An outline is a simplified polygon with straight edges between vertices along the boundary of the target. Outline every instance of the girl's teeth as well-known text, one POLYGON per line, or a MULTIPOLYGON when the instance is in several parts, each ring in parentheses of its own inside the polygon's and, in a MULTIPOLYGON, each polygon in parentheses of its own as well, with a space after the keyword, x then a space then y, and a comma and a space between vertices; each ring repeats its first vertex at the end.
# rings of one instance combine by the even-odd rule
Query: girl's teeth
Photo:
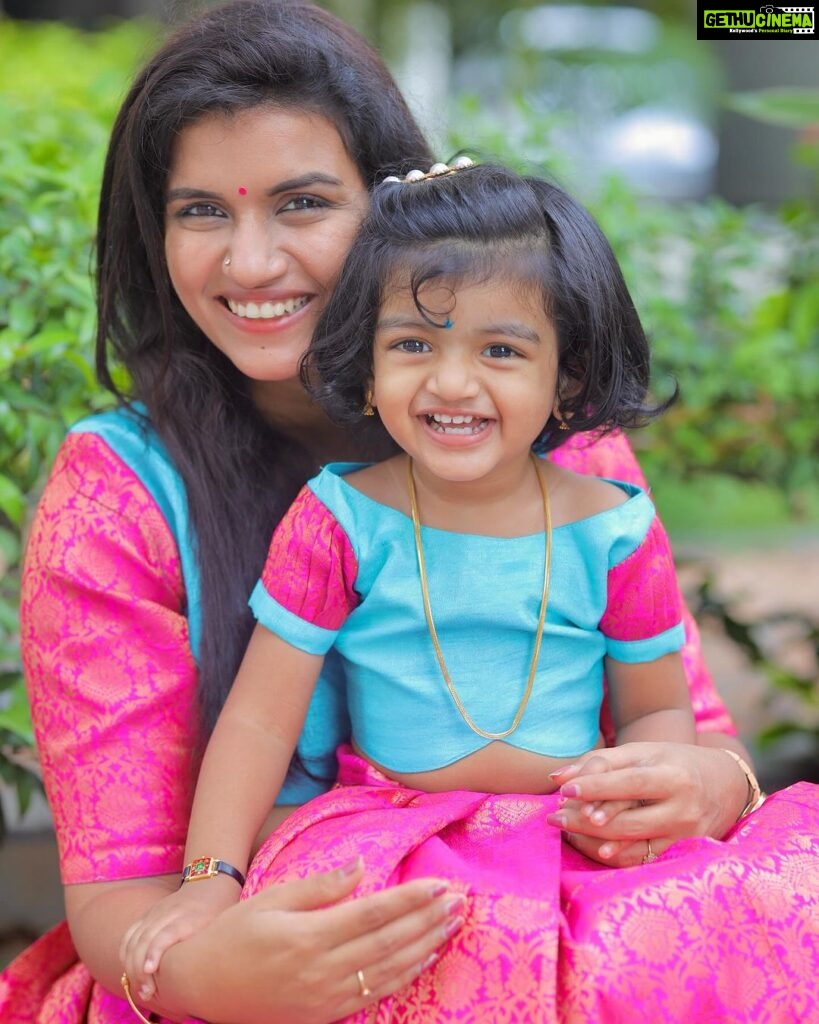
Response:
POLYGON ((487 420, 469 416, 459 415, 451 416, 444 414, 433 414, 427 417, 428 422, 436 431, 449 434, 466 435, 478 433, 484 426, 487 420))
POLYGON ((451 416, 444 414, 434 414, 433 419, 440 424, 460 424, 471 423, 475 417, 459 415, 451 416))
POLYGON ((294 313, 305 305, 309 299, 305 296, 281 302, 245 303, 234 302, 228 299, 227 304, 232 313, 242 318, 255 319, 273 319, 294 313))

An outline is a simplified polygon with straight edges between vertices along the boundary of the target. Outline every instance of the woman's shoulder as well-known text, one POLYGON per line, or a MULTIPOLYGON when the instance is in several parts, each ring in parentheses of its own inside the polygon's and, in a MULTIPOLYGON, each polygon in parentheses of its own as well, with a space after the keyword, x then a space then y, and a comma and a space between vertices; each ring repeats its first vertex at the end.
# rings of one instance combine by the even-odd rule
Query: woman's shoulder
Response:
MULTIPOLYGON (((88 520, 89 527, 108 534, 125 531, 127 522, 155 548, 158 544, 163 550, 175 547, 173 530, 161 502, 146 483, 137 466, 102 432, 84 429, 81 423, 69 431, 57 453, 38 505, 37 522, 42 525, 49 523, 62 534, 66 521, 88 520)), ((134 532, 128 527, 128 536, 134 532)))
POLYGON ((116 455, 138 475, 142 475, 143 468, 151 463, 162 462, 171 471, 176 472, 166 452, 143 407, 136 405, 129 407, 120 407, 92 414, 80 420, 71 427, 66 438, 67 443, 76 438, 84 440, 84 448, 89 451, 107 449, 116 455), (102 446, 93 442, 94 437, 102 442, 102 446))
MULTIPOLYGON (((56 499, 60 495, 66 500, 79 500, 83 498, 90 502, 106 502, 117 495, 121 496, 139 483, 139 472, 117 449, 105 434, 93 429, 86 429, 85 420, 70 429, 56 454, 42 498, 56 499)), ((126 507, 126 502, 119 501, 121 509, 126 507)))
POLYGON ((549 459, 552 463, 588 476, 616 479, 646 487, 645 479, 626 435, 618 430, 605 433, 597 432, 573 434, 559 447, 549 453, 549 459))

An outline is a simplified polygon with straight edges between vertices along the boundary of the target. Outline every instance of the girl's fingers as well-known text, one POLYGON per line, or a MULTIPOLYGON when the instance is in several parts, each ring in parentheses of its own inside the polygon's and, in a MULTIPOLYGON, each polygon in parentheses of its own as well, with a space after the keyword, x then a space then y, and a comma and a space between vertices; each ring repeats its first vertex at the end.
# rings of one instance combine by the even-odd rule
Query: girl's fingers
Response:
POLYGON ((612 800, 600 802, 584 804, 580 806, 580 813, 594 825, 601 826, 607 825, 616 817, 622 813, 641 806, 633 800, 612 800))
POLYGON ((584 805, 574 802, 565 804, 556 812, 547 816, 548 823, 566 832, 585 836, 598 842, 606 840, 631 842, 639 838, 668 834, 667 814, 662 807, 656 808, 652 804, 641 805, 637 800, 605 802, 597 806, 604 816, 602 820, 595 817, 597 810, 590 816, 584 812, 584 805), (608 807, 613 807, 616 813, 608 814, 608 807))

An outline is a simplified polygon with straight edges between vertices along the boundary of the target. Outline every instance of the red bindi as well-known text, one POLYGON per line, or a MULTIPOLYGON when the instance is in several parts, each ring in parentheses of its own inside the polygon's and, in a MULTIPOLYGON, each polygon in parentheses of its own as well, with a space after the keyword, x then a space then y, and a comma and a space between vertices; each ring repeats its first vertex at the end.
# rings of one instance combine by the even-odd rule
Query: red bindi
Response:
POLYGON ((238 189, 238 194, 242 196, 246 195, 247 193, 247 188, 241 185, 238 189))

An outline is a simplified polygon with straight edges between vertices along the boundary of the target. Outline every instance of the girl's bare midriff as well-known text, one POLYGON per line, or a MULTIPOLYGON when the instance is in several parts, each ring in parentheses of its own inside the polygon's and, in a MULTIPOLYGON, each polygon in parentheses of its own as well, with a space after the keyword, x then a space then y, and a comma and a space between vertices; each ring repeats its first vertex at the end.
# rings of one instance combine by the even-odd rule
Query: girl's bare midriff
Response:
MULTIPOLYGON (((559 782, 550 779, 549 774, 559 768, 572 763, 576 758, 546 756, 521 749, 503 741, 492 741, 477 751, 451 764, 435 770, 410 773, 396 772, 374 761, 353 742, 353 747, 357 752, 390 778, 411 788, 429 792, 464 790, 494 793, 521 793, 540 794, 551 793, 558 788, 559 782)), ((606 746, 601 733, 594 749, 606 746)))

